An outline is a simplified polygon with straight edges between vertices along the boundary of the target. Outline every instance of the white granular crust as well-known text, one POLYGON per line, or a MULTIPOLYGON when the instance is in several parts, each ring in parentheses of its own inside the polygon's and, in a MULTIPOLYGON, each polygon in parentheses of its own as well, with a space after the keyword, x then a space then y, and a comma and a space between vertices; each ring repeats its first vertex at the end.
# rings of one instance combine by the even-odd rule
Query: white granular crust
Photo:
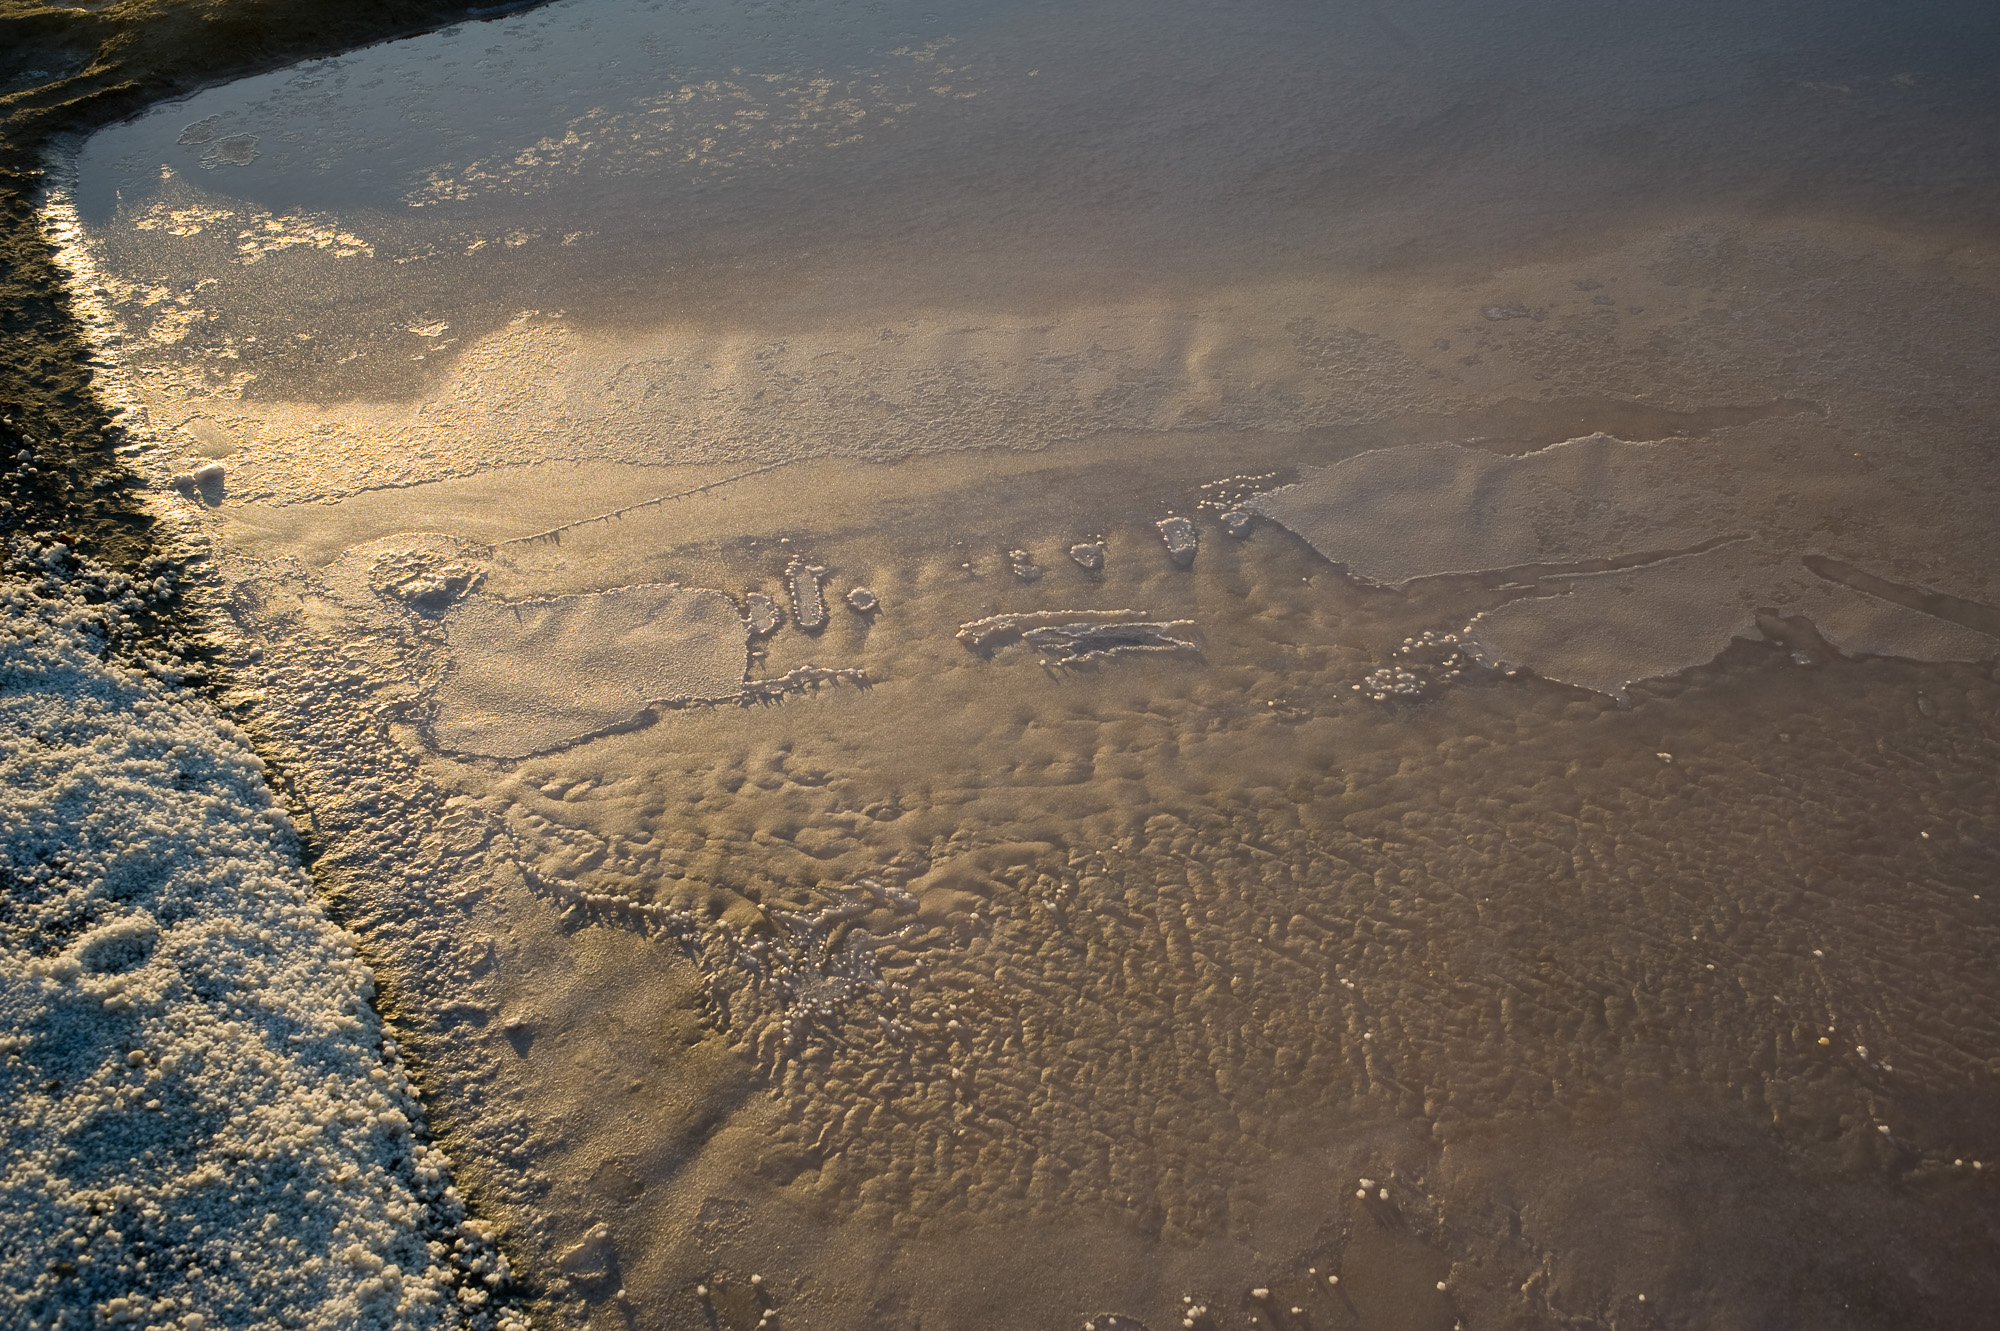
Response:
MULTIPOLYGON (((95 1325, 357 1327, 462 1325, 489 1297, 478 1276, 462 1285, 446 1246, 463 1220, 440 1153, 425 1144, 413 1091, 370 1003, 374 983, 348 935, 328 919, 298 866, 298 839, 249 745, 199 698, 141 669, 101 659, 106 619, 50 578, 0 588, 0 1098, 6 1103, 0 1155, 0 1322, 10 1326, 95 1325)), ((486 1246, 486 1270, 505 1280, 504 1263, 486 1246)))

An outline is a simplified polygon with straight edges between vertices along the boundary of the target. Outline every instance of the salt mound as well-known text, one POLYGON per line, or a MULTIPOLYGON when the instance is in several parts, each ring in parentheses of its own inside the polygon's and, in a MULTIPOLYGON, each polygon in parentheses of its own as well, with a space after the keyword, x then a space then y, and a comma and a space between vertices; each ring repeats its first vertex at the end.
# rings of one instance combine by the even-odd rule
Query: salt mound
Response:
POLYGON ((743 597, 743 615, 753 636, 768 636, 783 624, 783 612, 771 597, 762 593, 750 592, 743 597))
POLYGON ((750 629, 729 597, 718 591, 652 584, 595 593, 511 602, 483 596, 468 597, 444 617, 452 664, 439 693, 433 736, 446 749, 510 758, 550 750, 630 722, 655 702, 719 699, 740 694, 746 675, 750 629))
POLYGON ((1197 530, 1192 522, 1185 517, 1176 515, 1160 520, 1156 525, 1170 556, 1176 565, 1184 568, 1191 565, 1198 551, 1199 539, 1197 530))
MULTIPOLYGON (((488 1288, 504 1284, 507 1266, 458 1206, 442 1156, 423 1139, 421 1109, 369 1002, 374 986, 349 937, 326 918, 297 863, 298 841, 251 748, 198 698, 104 655, 109 630, 132 596, 92 610, 52 575, 29 581, 20 543, 0 591, 0 863, 0 1096, 7 1106, 0 1169, 0 1324, 12 1327, 116 1325, 175 1327, 495 1327, 488 1288), (476 1251, 489 1280, 452 1266, 455 1241, 468 1268, 476 1251)), ((37 565, 62 566, 60 546, 37 565)))
POLYGON ((1151 621, 1131 609, 1107 611, 1056 611, 1005 613, 963 623, 955 636, 971 650, 987 654, 1010 642, 1021 641, 1045 655, 1044 662, 1077 663, 1137 652, 1197 652, 1196 643, 1180 635, 1193 628, 1193 620, 1151 621))
POLYGON ((788 563, 786 576, 791 598, 794 623, 803 631, 816 632, 823 628, 827 621, 827 611, 821 583, 830 571, 823 566, 811 565, 796 557, 788 563))
POLYGON ((1883 655, 1929 660, 1982 660, 2000 653, 2000 639, 1816 577, 1801 563, 1755 542, 1745 541, 1629 570, 1575 577, 1564 594, 1517 600, 1476 617, 1464 635, 1478 657, 1491 665, 1526 665, 1542 676, 1622 698, 1633 681, 1676 673, 1711 660, 1735 637, 1756 638, 1759 611, 1809 618, 1830 644, 1849 655, 1883 655))
POLYGON ((1741 529, 1735 502, 1693 479, 1718 458, 1714 445, 1629 443, 1598 433, 1515 458, 1446 442, 1369 451, 1322 469, 1309 469, 1301 482, 1251 497, 1240 507, 1279 522, 1358 579, 1395 586, 1420 577, 1579 561, 1626 553, 1673 553, 1741 529))
POLYGON ((353 609, 372 610, 393 603, 433 618, 475 588, 485 579, 484 562, 490 548, 443 532, 405 532, 352 547, 320 572, 320 582, 331 598, 353 609))
POLYGON ((1087 571, 1096 572, 1102 570, 1105 562, 1105 545, 1102 539, 1075 543, 1068 548, 1071 559, 1087 571))

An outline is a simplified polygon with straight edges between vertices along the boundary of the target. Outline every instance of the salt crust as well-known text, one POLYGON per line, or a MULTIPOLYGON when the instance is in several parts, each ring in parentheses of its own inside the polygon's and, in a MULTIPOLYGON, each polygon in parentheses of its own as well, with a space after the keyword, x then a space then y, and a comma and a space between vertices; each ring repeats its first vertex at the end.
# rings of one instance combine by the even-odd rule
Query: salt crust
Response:
POLYGON ((509 1276, 485 1226, 464 1216, 441 1153, 427 1144, 410 1083, 369 1002, 374 984, 350 937, 326 918, 298 864, 299 841, 256 756, 233 725, 172 681, 172 670, 117 650, 146 584, 83 576, 65 546, 16 540, 0 589, 0 1047, 0 1094, 7 1106, 0 1174, 0 1324, 28 1328, 91 1326, 216 1327, 521 1326, 491 1300, 509 1276))
POLYGON ((1760 525, 1736 497, 1719 448, 1706 442, 1634 443, 1597 433, 1515 457, 1448 442, 1365 451, 1327 468, 1308 468, 1302 481, 1252 496, 1241 507, 1280 523, 1359 580, 1400 587, 1422 577, 1513 571, 1527 578, 1538 565, 1562 593, 1516 600, 1476 615, 1462 636, 1475 657, 1492 666, 1526 665, 1545 677, 1626 699, 1626 685, 1709 662, 1736 637, 1758 637, 1758 612, 1808 617, 1833 647, 1851 655, 1890 655, 1930 661, 1991 659, 2000 643, 1979 632, 1814 576, 1781 538, 1745 532, 1760 525), (1631 569, 1573 575, 1561 566, 1620 557, 1646 561, 1631 569))
POLYGON ((1711 660, 1734 638, 1757 639, 1759 611, 1809 618, 1828 644, 1848 656, 1892 656, 1931 661, 1976 661, 1994 658, 2000 642, 1975 630, 1811 576, 1785 552, 1745 541, 1628 570, 1575 577, 1563 594, 1519 599, 1475 616, 1464 635, 1474 653, 1489 664, 1526 663, 1540 675, 1625 699, 1627 686, 1640 680, 1670 675, 1711 660))
POLYGON ((435 735, 446 748, 511 758, 549 750, 630 721, 655 701, 715 701, 743 693, 750 628, 728 596, 716 591, 653 583, 588 594, 505 601, 490 597, 470 597, 445 617, 454 665, 440 693, 435 735))

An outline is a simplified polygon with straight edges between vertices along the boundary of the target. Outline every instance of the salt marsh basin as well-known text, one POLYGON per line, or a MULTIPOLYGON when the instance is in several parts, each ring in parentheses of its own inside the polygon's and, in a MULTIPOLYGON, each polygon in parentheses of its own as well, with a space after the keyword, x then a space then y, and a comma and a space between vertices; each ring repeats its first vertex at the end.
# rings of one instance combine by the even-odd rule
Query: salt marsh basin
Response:
POLYGON ((1995 674, 1994 239, 1961 193, 1998 140, 1958 29, 1811 10, 1366 9, 659 7, 572 1, 209 89, 81 142, 48 206, 159 512, 207 555, 202 595, 257 742, 294 774, 320 850, 314 872, 363 945, 452 1160, 556 1326, 1286 1326, 1951 1324, 2000 1295, 1977 1253, 1992 1219, 1995 674))

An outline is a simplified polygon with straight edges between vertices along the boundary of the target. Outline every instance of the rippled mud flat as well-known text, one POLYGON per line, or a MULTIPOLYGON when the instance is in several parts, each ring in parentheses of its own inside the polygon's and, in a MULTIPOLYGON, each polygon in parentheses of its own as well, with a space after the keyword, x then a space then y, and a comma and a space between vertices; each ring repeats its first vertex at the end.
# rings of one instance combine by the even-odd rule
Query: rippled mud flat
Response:
POLYGON ((247 722, 312 817, 317 872, 366 946, 465 1193, 496 1218, 550 1325, 1350 1327, 1975 1324, 1994 1298, 1994 781, 1999 612, 1992 238, 1939 203, 1931 231, 1899 220, 1982 160, 1902 151, 1938 125, 1978 126, 1977 80, 1938 46, 1855 27, 1796 41, 1805 13, 1689 13, 1623 32, 1549 8, 1526 34, 1464 10, 1344 14, 736 11, 573 4, 318 63, 164 107, 80 145, 56 218, 158 504, 209 557, 204 590, 247 722), (1535 60, 1495 91, 1492 39, 1535 60))

